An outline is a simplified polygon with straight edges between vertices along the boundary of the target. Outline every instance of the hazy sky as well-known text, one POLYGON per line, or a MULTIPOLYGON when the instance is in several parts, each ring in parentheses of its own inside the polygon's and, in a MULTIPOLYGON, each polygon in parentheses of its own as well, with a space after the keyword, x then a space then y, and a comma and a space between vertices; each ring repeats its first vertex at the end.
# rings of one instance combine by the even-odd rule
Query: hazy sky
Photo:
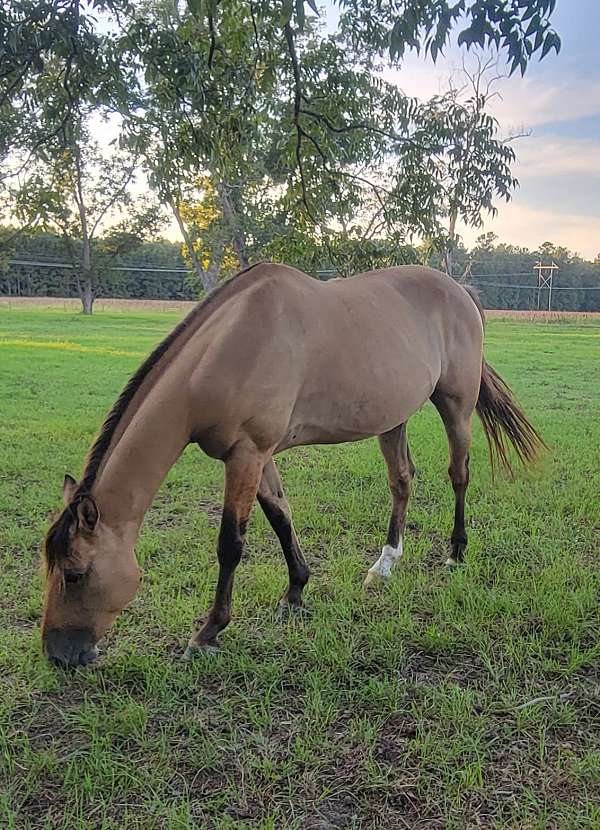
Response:
MULTIPOLYGON (((503 99, 493 102, 493 112, 499 120, 503 133, 530 131, 531 135, 513 143, 519 160, 514 172, 522 184, 510 204, 498 203, 499 213, 495 219, 486 221, 485 230, 493 230, 505 241, 534 248, 547 239, 593 258, 600 249, 600 0, 558 0, 552 23, 562 38, 562 49, 557 57, 553 50, 541 63, 536 58, 529 66, 523 79, 518 74, 497 84, 503 99)), ((460 67, 462 51, 452 48, 446 56, 435 63, 411 55, 393 78, 408 95, 428 96, 446 88, 448 77, 460 67)), ((462 235, 469 245, 479 232, 466 229, 462 235)))

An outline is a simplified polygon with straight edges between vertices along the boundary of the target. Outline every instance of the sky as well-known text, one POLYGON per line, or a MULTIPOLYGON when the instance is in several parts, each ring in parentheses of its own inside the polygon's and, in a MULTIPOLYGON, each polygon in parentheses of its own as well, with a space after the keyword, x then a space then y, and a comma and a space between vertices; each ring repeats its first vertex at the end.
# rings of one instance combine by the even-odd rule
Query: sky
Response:
MULTIPOLYGON (((516 140, 513 144, 518 159, 513 172, 521 183, 510 203, 498 202, 498 217, 486 220, 484 229, 461 229, 464 242, 469 246, 481 232, 493 231, 504 241, 534 249, 548 240, 577 252, 588 258, 594 258, 600 250, 600 0, 558 0, 552 22, 562 39, 562 49, 557 57, 553 50, 540 62, 536 57, 530 64, 523 79, 518 73, 499 82, 497 88, 501 96, 491 103, 491 110, 498 120, 503 136, 526 132, 527 136, 516 140)), ((392 78, 408 94, 426 98, 447 88, 448 78, 460 71, 464 49, 452 48, 435 63, 411 54, 399 70, 385 77, 392 78)))

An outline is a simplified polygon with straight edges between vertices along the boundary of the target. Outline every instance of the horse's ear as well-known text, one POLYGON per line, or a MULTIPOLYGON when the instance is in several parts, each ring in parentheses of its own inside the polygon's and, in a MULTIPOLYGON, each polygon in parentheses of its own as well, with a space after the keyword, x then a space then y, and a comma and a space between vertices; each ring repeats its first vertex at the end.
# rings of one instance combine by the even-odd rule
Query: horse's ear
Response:
POLYGON ((94 531, 99 518, 99 512, 96 504, 92 497, 88 496, 84 496, 77 504, 77 514, 79 525, 81 526, 90 533, 94 531))
POLYGON ((65 505, 68 505, 72 499, 78 486, 76 480, 70 475, 66 474, 64 478, 63 485, 63 496, 65 505))

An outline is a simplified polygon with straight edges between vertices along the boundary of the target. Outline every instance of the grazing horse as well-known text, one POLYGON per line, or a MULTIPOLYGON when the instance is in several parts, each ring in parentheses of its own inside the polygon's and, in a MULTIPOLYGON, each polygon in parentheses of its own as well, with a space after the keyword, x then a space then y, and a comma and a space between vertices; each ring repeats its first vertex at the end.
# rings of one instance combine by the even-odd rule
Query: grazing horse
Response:
POLYGON ((464 518, 472 413, 478 410, 493 456, 509 467, 508 442, 523 461, 532 461, 542 442, 504 383, 483 358, 484 313, 477 299, 452 279, 432 269, 415 266, 389 268, 324 284, 288 266, 260 262, 222 284, 192 311, 154 351, 125 386, 91 448, 80 483, 67 476, 64 483, 65 507, 49 530, 45 541, 47 576, 42 635, 45 652, 52 661, 64 665, 84 665, 97 657, 97 643, 137 592, 140 577, 134 549, 143 518, 165 476, 189 442, 225 464, 224 502, 218 544, 219 572, 214 602, 201 628, 191 639, 186 653, 217 647, 217 635, 229 623, 234 573, 241 558, 248 519, 256 497, 279 539, 289 571, 289 585, 280 602, 283 612, 302 606, 302 593, 309 577, 274 458, 277 452, 299 445, 350 442, 377 435, 387 467, 393 507, 383 552, 367 573, 365 582, 388 577, 401 554, 407 506, 414 469, 407 444, 406 422, 429 398, 444 422, 450 449, 449 473, 455 496, 455 516, 448 564, 461 563, 467 542, 464 518))

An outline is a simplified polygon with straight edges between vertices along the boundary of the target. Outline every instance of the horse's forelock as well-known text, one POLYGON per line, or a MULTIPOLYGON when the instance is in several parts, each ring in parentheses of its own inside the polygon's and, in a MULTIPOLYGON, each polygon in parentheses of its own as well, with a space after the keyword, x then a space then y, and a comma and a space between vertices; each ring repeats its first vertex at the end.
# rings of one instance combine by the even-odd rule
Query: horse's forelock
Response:
POLYGON ((72 529, 77 520, 73 513, 70 504, 61 513, 50 527, 46 536, 44 550, 47 568, 50 573, 55 569, 62 567, 69 557, 72 529))

